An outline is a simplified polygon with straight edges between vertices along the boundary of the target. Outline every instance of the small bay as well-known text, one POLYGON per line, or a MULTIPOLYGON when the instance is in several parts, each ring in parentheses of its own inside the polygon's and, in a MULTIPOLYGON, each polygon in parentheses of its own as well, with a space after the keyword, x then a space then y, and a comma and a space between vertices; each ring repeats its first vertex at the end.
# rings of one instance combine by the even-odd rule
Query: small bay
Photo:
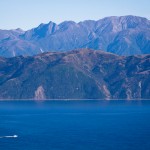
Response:
POLYGON ((81 101, 36 101, 18 101, 0 101, 0 150, 149 150, 150 148, 150 100, 136 101, 121 101, 117 100, 109 101, 97 101, 93 100, 81 101))

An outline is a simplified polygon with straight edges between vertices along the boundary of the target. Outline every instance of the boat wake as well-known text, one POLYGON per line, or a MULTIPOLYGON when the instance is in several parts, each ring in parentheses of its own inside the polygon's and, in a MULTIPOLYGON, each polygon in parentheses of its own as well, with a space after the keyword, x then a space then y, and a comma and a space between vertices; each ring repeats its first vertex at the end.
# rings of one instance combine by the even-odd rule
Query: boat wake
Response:
POLYGON ((18 136, 19 135, 15 135, 11 136, 0 136, 0 138, 17 138, 18 136))

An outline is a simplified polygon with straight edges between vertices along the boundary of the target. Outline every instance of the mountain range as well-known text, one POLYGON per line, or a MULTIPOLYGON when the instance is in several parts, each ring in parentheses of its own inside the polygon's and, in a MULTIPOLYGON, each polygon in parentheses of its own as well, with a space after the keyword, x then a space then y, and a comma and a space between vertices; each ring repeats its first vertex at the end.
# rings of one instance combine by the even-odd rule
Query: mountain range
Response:
MULTIPOLYGON (((20 56, 9 58, 0 57, 0 99, 43 99, 150 99, 150 54, 145 55, 125 56, 118 56, 118 55, 102 51, 101 50, 97 51, 89 49, 79 49, 66 52, 47 52, 33 56, 20 56)), ((15 31, 11 33, 17 35, 19 34, 15 31)), ((28 38, 32 38, 29 35, 28 38)), ((55 31, 55 28, 52 29, 55 31)), ((17 31, 20 33, 21 31, 17 31)))
POLYGON ((134 16, 122 16, 120 17, 108 17, 97 21, 89 20, 77 23, 72 21, 66 21, 62 23, 58 24, 51 22, 47 24, 41 24, 37 27, 27 31, 24 31, 20 29, 12 30, 0 30, 0 56, 7 57, 11 57, 23 55, 24 56, 31 56, 45 52, 55 52, 69 51, 74 49, 83 48, 88 48, 96 50, 101 50, 113 53, 122 56, 126 56, 144 54, 150 54, 150 21, 145 18, 134 16))

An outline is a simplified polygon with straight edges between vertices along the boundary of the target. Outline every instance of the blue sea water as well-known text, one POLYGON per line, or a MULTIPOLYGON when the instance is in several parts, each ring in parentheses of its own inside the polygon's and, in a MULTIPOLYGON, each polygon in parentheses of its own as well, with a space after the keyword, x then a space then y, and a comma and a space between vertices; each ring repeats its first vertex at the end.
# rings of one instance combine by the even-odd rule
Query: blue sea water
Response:
POLYGON ((150 150, 150 101, 44 101, 40 102, 32 101, 0 101, 0 150, 150 150), (15 138, 5 136, 12 136, 15 135, 19 136, 15 138))

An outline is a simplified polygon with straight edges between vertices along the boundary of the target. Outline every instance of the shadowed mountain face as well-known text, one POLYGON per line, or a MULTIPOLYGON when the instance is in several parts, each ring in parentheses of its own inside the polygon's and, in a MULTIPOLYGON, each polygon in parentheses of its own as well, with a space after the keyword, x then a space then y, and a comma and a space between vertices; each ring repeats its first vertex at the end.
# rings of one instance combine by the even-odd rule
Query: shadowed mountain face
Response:
POLYGON ((150 55, 132 56, 125 57, 123 56, 119 56, 101 51, 97 51, 86 49, 81 49, 67 52, 49 52, 37 55, 33 57, 25 57, 21 56, 12 58, 0 58, 0 99, 150 99, 150 55))
POLYGON ((27 56, 28 55, 30 56, 44 52, 51 51, 68 51, 73 49, 82 48, 89 48, 97 50, 101 49, 107 52, 110 52, 118 55, 122 55, 127 56, 125 55, 150 54, 150 21, 146 19, 141 17, 131 16, 125 16, 123 17, 110 17, 106 18, 96 21, 92 21, 90 20, 82 22, 76 23, 72 21, 67 21, 62 23, 58 25, 50 21, 48 24, 42 24, 37 27, 32 29, 25 32, 20 30, 21 29, 6 31, 0 29, 0 56, 9 57, 21 55, 27 56))

